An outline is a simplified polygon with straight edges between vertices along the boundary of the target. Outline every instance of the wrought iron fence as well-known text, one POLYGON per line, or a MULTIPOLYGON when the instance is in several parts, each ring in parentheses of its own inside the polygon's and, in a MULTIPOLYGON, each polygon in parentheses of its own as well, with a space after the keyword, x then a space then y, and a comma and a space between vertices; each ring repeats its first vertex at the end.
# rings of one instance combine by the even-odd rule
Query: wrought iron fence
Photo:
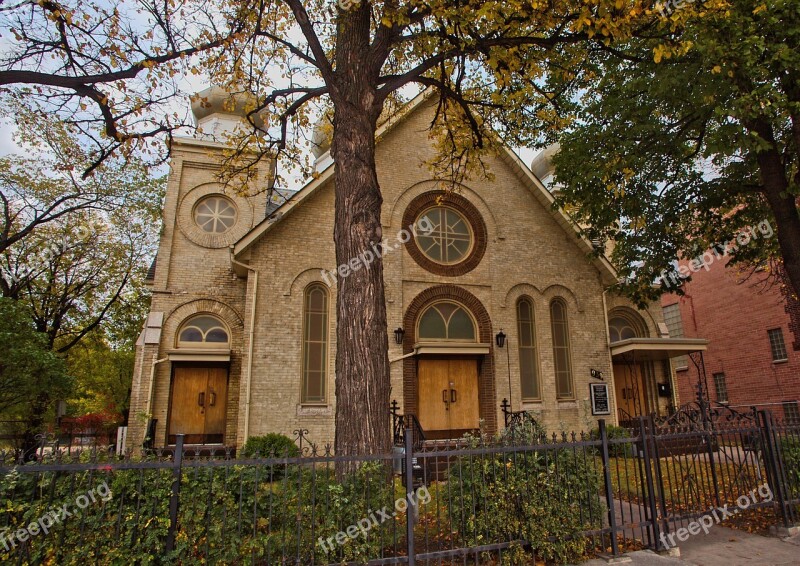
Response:
POLYGON ((657 549, 669 546, 681 529, 728 506, 732 521, 746 509, 769 514, 782 526, 795 524, 800 503, 800 427, 788 421, 776 421, 768 411, 754 411, 750 418, 733 419, 708 428, 677 426, 641 416, 625 434, 607 429, 603 421, 592 433, 547 435, 535 424, 521 422, 494 438, 470 437, 454 442, 416 442, 414 427, 403 430, 403 450, 384 455, 338 455, 308 444, 309 452, 293 459, 274 454, 245 459, 184 448, 181 437, 174 448, 154 451, 143 459, 117 458, 102 449, 65 451, 43 446, 33 463, 21 464, 12 452, 0 454, 0 561, 27 564, 131 563, 322 564, 420 564, 479 563, 535 554, 554 561, 568 561, 588 552, 616 555, 632 545, 657 549))

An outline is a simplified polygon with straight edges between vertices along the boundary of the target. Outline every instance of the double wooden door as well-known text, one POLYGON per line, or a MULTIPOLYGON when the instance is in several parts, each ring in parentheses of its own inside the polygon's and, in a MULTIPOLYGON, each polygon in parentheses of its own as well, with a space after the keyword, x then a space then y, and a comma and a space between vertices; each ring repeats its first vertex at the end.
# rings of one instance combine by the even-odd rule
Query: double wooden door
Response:
POLYGON ((478 360, 474 358, 421 358, 418 362, 418 419, 428 438, 457 438, 466 432, 478 429, 479 425, 478 360))
POLYGON ((647 396, 644 378, 644 368, 639 364, 614 364, 613 368, 616 400, 619 420, 624 421, 647 413, 647 396))
POLYGON ((176 434, 185 434, 184 442, 188 444, 220 444, 224 442, 227 398, 228 370, 224 367, 179 367, 174 367, 171 392, 168 444, 175 444, 176 434))

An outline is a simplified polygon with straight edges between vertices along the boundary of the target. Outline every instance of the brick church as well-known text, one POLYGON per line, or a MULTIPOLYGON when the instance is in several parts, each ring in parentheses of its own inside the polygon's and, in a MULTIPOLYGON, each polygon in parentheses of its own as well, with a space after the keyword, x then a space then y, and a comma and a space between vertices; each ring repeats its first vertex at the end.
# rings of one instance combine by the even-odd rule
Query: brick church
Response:
MULTIPOLYGON (((380 127, 377 138, 377 172, 384 199, 382 222, 384 235, 397 240, 384 258, 392 391, 402 413, 415 415, 428 438, 454 438, 480 427, 494 433, 503 427, 503 399, 508 399, 512 411, 528 411, 550 431, 589 430, 600 417, 613 422, 652 412, 664 414, 679 403, 670 358, 706 349, 706 340, 670 337, 659 304, 641 311, 610 289, 618 278, 608 260, 591 256, 592 246, 563 212, 552 208, 553 196, 539 179, 549 174, 547 161, 534 163, 538 176, 509 149, 487 159, 494 180, 467 182, 447 194, 424 164, 435 154, 428 132, 433 104, 422 94, 380 127), (425 224, 427 232, 403 233, 404 227, 425 224)), ((210 103, 192 107, 203 134, 174 140, 158 256, 150 275, 152 307, 138 342, 127 446, 140 447, 149 429, 154 446, 171 445, 180 433, 190 445, 240 447, 249 436, 308 429, 311 440, 323 444, 334 440, 336 324, 335 315, 334 164, 323 142, 316 152, 318 176, 278 206, 268 202, 265 187, 255 186, 247 196, 226 191, 216 180, 225 148, 213 135, 235 128, 242 118, 224 104, 225 94, 213 88, 201 93, 210 103)), ((265 163, 261 183, 273 173, 265 163)))

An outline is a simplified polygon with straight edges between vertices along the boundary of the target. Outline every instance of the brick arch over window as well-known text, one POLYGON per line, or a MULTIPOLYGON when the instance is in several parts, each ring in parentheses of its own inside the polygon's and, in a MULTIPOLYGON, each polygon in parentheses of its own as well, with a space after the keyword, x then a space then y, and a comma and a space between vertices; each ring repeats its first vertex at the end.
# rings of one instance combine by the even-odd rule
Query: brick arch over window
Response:
POLYGON ((178 329, 186 320, 195 315, 202 314, 210 314, 221 318, 229 327, 233 334, 230 338, 232 350, 239 346, 243 329, 243 321, 241 316, 238 312, 228 305, 219 301, 210 299, 197 299, 180 305, 167 314, 164 326, 164 336, 169 337, 170 343, 174 343, 178 329))
MULTIPOLYGON (((416 323, 419 316, 428 306, 439 301, 448 300, 459 303, 470 311, 478 325, 478 341, 483 344, 488 344, 490 348, 489 354, 483 356, 479 363, 479 416, 484 422, 488 433, 493 433, 497 431, 496 395, 493 346, 494 342, 491 320, 487 311, 479 299, 463 288, 453 285, 442 285, 427 289, 416 296, 406 310, 403 321, 404 334, 403 349, 405 355, 413 352, 413 346, 418 341, 416 335, 416 323)), ((404 408, 407 413, 418 414, 418 390, 417 357, 408 357, 403 360, 403 384, 404 408)))
MULTIPOLYGON (((645 338, 650 337, 650 330, 644 318, 634 310, 627 307, 615 307, 609 311, 608 315, 609 325, 609 330, 612 335, 609 339, 614 343, 613 334, 622 334, 622 330, 626 330, 628 334, 632 333, 636 336, 624 336, 628 338, 645 338)), ((624 337, 618 339, 625 339, 624 337)))

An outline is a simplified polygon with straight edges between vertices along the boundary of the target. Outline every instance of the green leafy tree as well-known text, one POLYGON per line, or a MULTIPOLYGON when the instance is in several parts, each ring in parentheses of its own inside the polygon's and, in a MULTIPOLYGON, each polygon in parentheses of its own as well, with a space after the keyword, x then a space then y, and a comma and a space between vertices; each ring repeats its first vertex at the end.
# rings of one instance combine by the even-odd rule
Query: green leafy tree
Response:
POLYGON ((44 116, 38 121, 22 106, 13 102, 5 106, 6 117, 15 108, 14 118, 20 130, 19 141, 34 155, 0 157, 0 290, 4 297, 18 301, 33 326, 46 341, 45 346, 63 357, 77 387, 67 395, 58 390, 45 389, 29 400, 32 409, 25 427, 28 437, 42 431, 56 400, 70 400, 70 412, 126 411, 133 368, 135 336, 148 305, 143 281, 157 241, 158 219, 164 184, 162 179, 152 178, 147 166, 110 159, 97 166, 88 180, 79 175, 91 161, 85 148, 61 122, 44 116))
POLYGON ((81 415, 92 413, 112 412, 126 417, 128 413, 136 352, 136 341, 149 308, 149 294, 143 285, 143 275, 140 271, 131 280, 122 298, 113 305, 107 317, 97 326, 66 352, 66 362, 70 373, 75 379, 75 390, 67 399, 67 414, 81 415))
POLYGON ((26 307, 20 302, 0 297, 0 350, 3 354, 0 358, 0 419, 6 422, 9 432, 15 433, 25 429, 30 433, 26 445, 32 445, 34 435, 42 430, 31 430, 27 423, 41 419, 42 423, 52 408, 41 404, 42 399, 67 397, 74 383, 63 361, 49 347, 47 336, 36 330, 26 307))
MULTIPOLYGON (((14 33, 9 55, 0 66, 0 84, 29 105, 48 109, 97 142, 97 160, 114 151, 131 152, 153 135, 172 131, 180 122, 171 113, 157 114, 183 72, 206 73, 212 82, 243 95, 252 129, 233 141, 237 150, 230 158, 230 174, 248 173, 255 159, 301 159, 313 119, 322 105, 332 109, 332 152, 337 182, 334 238, 337 264, 344 264, 383 241, 380 219, 382 196, 375 168, 375 135, 380 115, 410 89, 431 89, 437 109, 433 126, 441 156, 431 163, 435 176, 450 181, 488 173, 478 156, 498 146, 497 132, 512 146, 527 146, 539 130, 562 120, 554 102, 586 57, 581 46, 608 50, 612 41, 650 27, 652 0, 552 0, 548 2, 461 0, 388 0, 377 2, 363 0, 169 1, 130 0, 110 10, 93 3, 16 4, 4 12, 2 25, 14 33), (139 19, 125 16, 139 8, 139 19)), ((370 267, 340 279, 337 286, 336 449, 340 452, 387 450, 391 442, 386 416, 390 390, 387 327, 382 261, 379 257, 370 267)))
POLYGON ((595 84, 585 84, 574 100, 580 107, 579 119, 560 140, 561 150, 554 160, 561 204, 586 228, 589 239, 613 243, 613 261, 627 280, 623 286, 631 296, 644 303, 666 289, 676 290, 676 257, 691 259, 717 244, 728 242, 765 219, 774 228, 778 238, 770 238, 770 230, 758 231, 749 245, 736 244, 718 254, 728 252, 735 262, 763 264, 767 260, 780 260, 795 291, 800 290, 800 218, 796 204, 800 188, 800 9, 794 0, 769 1, 732 0, 705 2, 700 13, 692 3, 675 4, 658 21, 651 38, 637 38, 615 45, 613 51, 596 51, 588 64, 591 74, 602 78, 595 84), (651 284, 661 278, 668 283, 659 290, 651 284))
POLYGON ((134 342, 124 345, 116 346, 109 342, 103 332, 96 331, 90 333, 70 350, 66 360, 70 373, 75 377, 75 392, 68 397, 68 413, 80 415, 105 411, 127 415, 130 402, 130 395, 135 356, 134 342))
MULTIPOLYGON (((109 215, 85 212, 75 213, 39 228, 31 235, 13 245, 0 255, 5 278, 13 283, 8 287, 15 290, 14 299, 24 306, 31 322, 46 340, 45 346, 67 357, 70 368, 78 379, 77 404, 90 411, 98 402, 103 405, 100 409, 126 410, 132 374, 134 353, 132 329, 145 313, 142 286, 154 243, 157 224, 148 219, 138 218, 136 210, 120 209, 109 215)), ((44 390, 35 400, 27 430, 32 434, 41 430, 47 413, 55 400, 68 398, 44 390)))

